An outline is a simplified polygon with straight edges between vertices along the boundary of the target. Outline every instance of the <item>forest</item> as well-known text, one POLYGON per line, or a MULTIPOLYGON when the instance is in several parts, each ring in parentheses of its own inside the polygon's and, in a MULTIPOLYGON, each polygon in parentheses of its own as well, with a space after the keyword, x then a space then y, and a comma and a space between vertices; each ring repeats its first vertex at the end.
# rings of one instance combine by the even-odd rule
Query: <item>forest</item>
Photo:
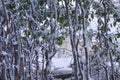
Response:
POLYGON ((120 0, 0 0, 0 80, 120 80, 120 22, 120 0), (67 51, 69 48, 71 55, 65 58, 63 57, 58 58, 56 55, 64 55, 63 52, 59 52, 63 49, 67 51), (66 47, 62 48, 66 39, 69 40, 69 44, 70 48, 66 47), (61 70, 58 70, 60 66, 61 70), (70 62, 71 58, 73 60, 70 62), (58 66, 55 68, 53 67, 58 66))

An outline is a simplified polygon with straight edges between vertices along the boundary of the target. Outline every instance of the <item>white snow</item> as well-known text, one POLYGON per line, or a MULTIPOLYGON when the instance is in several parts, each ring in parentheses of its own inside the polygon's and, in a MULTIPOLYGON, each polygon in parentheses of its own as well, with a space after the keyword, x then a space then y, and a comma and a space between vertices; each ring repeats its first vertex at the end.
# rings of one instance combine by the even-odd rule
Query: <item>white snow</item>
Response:
POLYGON ((72 70, 72 68, 70 68, 70 64, 72 63, 72 58, 68 57, 69 58, 53 58, 52 61, 52 67, 53 65, 52 70, 72 70))
MULTIPOLYGON (((51 71, 55 73, 63 73, 64 75, 64 72, 69 73, 73 72, 72 71, 72 67, 70 67, 73 61, 72 57, 66 57, 68 58, 64 57, 66 58, 62 57, 60 58, 53 58, 52 61, 51 67, 51 71)), ((42 59, 43 58, 38 59, 40 60, 41 63, 42 61, 42 59)), ((41 65, 40 65, 42 68, 42 62, 41 65)))
POLYGON ((3 51, 0 53, 5 56, 7 55, 7 52, 3 51))

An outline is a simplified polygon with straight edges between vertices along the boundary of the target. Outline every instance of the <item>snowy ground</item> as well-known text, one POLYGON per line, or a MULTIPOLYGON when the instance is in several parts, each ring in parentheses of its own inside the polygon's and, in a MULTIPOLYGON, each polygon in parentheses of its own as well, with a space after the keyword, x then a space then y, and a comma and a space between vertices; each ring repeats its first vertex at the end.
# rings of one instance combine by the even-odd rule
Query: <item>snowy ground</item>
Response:
MULTIPOLYGON (((71 64, 73 64, 73 58, 71 57, 61 57, 59 58, 57 57, 52 59, 51 70, 56 73, 59 71, 60 73, 64 71, 68 72, 72 72, 72 69, 71 64)), ((117 69, 119 67, 119 63, 118 62, 114 62, 114 67, 115 65, 117 69)), ((111 63, 110 62, 106 62, 106 64, 107 66, 111 66, 111 63)), ((40 58, 40 62, 42 62, 42 58, 40 58)), ((41 66, 42 69, 42 63, 40 64, 41 66)), ((63 74, 64 74, 64 73, 63 72, 63 74)))
POLYGON ((60 71, 64 70, 67 71, 71 71, 72 69, 70 66, 72 62, 72 58, 70 57, 66 58, 53 58, 52 61, 52 67, 53 65, 52 70, 62 70, 60 71))
MULTIPOLYGON (((57 58, 58 57, 52 59, 51 70, 52 74, 59 75, 63 75, 72 74, 73 71, 71 65, 73 62, 73 58, 71 57, 63 57, 57 58)), ((118 66, 120 66, 118 62, 114 62, 114 64, 115 68, 113 69, 118 70, 119 73, 120 71, 120 67, 118 66)), ((111 65, 111 63, 110 62, 106 62, 105 64, 110 67, 111 65)), ((67 80, 74 80, 71 78, 66 78, 68 79, 64 79, 67 80)), ((60 79, 55 79, 58 80, 62 80, 60 79)), ((39 60, 42 61, 42 59, 39 60)), ((41 66, 42 68, 42 65, 41 66)), ((91 80, 92 80, 92 79, 91 78, 91 80)))
MULTIPOLYGON (((69 72, 70 71, 71 73, 72 69, 71 65, 73 61, 73 58, 71 57, 62 57, 60 58, 54 58, 52 59, 51 70, 55 72, 60 71, 60 72, 65 71, 69 72)), ((40 62, 43 62, 42 61, 42 59, 40 57, 40 62)), ((42 67, 42 63, 41 63, 41 67, 42 67)))
MULTIPOLYGON (((51 69, 51 73, 56 76, 57 76, 57 78, 54 79, 56 80, 60 80, 62 79, 58 78, 60 76, 64 76, 62 75, 67 76, 65 75, 70 76, 72 75, 72 69, 71 65, 73 62, 73 58, 71 57, 61 57, 59 58, 57 57, 52 59, 51 69)), ((66 80, 72 80, 72 78, 70 77, 66 78, 68 79, 63 78, 66 80)), ((40 57, 40 62, 42 62, 42 60, 40 57)), ((40 64, 41 66, 42 69, 42 63, 40 64)))

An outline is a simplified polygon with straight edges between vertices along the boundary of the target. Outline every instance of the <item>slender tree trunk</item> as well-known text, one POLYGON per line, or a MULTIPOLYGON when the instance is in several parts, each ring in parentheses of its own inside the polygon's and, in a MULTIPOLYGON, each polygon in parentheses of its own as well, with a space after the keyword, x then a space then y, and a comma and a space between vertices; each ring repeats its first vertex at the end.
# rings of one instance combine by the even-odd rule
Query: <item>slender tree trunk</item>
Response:
POLYGON ((110 60, 111 64, 111 68, 112 74, 111 76, 112 80, 115 80, 115 75, 114 71, 115 73, 114 69, 114 65, 112 57, 112 52, 109 52, 110 60))
POLYGON ((18 58, 18 50, 17 52, 18 48, 18 45, 14 45, 14 67, 15 75, 15 79, 18 79, 18 68, 17 68, 19 56, 18 58))
POLYGON ((78 58, 77 60, 78 56, 77 54, 78 54, 77 47, 76 43, 77 45, 76 40, 76 28, 78 25, 78 24, 77 20, 78 22, 77 17, 77 0, 76 3, 76 12, 75 17, 76 15, 76 21, 74 22, 76 22, 74 27, 73 28, 72 24, 69 11, 68 8, 68 3, 69 5, 68 1, 64 0, 65 1, 66 13, 68 19, 69 27, 70 40, 71 44, 72 50, 74 61, 74 78, 75 80, 79 80, 79 73, 80 75, 79 71, 78 58))
POLYGON ((46 62, 45 75, 45 80, 49 80, 50 76, 49 76, 51 69, 51 63, 52 59, 54 56, 56 52, 56 45, 55 47, 56 43, 56 36, 52 36, 51 35, 56 34, 57 21, 56 23, 57 19, 57 14, 56 3, 57 5, 56 1, 58 0, 49 0, 49 5, 50 11, 49 15, 50 13, 50 23, 49 21, 50 29, 48 37, 49 36, 51 36, 51 37, 52 38, 47 38, 50 40, 46 42, 48 42, 47 45, 48 43, 47 49, 44 50, 46 51, 45 54, 46 62), (54 17, 55 14, 55 19, 54 17))
MULTIPOLYGON (((44 74, 45 74, 45 71, 44 71, 45 59, 44 58, 45 55, 44 55, 45 53, 43 52, 43 55, 42 55, 42 79, 44 79, 44 74)), ((44 50, 43 50, 44 51, 44 50)))
POLYGON ((36 80, 39 80, 40 76, 39 78, 39 56, 37 52, 36 53, 36 80))
POLYGON ((109 78, 108 67, 104 67, 105 70, 106 80, 111 80, 109 78))
POLYGON ((7 80, 7 76, 6 73, 7 75, 6 69, 7 71, 6 67, 6 63, 4 59, 3 62, 3 80, 7 80))
MULTIPOLYGON (((112 77, 111 75, 112 80, 115 80, 114 69, 114 67, 112 57, 112 53, 110 51, 110 47, 108 42, 110 41, 106 41, 110 39, 105 39, 105 46, 107 49, 108 54, 110 58, 111 67, 112 75, 112 77)), ((105 5, 107 5, 105 0, 103 1, 104 11, 104 17, 105 31, 105 37, 108 37, 108 24, 107 17, 108 19, 107 10, 107 6, 105 5)), ((108 78, 108 80, 109 80, 109 79, 108 78)))
POLYGON ((32 52, 33 54, 32 45, 30 48, 30 53, 28 54, 29 58, 29 80, 33 80, 33 76, 32 75, 33 71, 31 70, 33 70, 32 67, 32 52))
MULTIPOLYGON (((84 47, 85 52, 86 64, 86 80, 89 80, 89 55, 87 42, 87 40, 86 36, 87 38, 86 33, 86 28, 84 24, 83 27, 84 25, 83 30, 83 35, 84 47)), ((84 22, 82 23, 86 24, 84 22)), ((84 21, 84 17, 83 20, 84 21)))
POLYGON ((90 78, 89 73, 89 57, 88 47, 88 43, 87 39, 88 41, 87 34, 87 30, 86 21, 86 17, 85 19, 86 14, 85 10, 82 4, 80 3, 83 2, 79 0, 79 4, 82 12, 81 13, 82 19, 83 33, 83 41, 85 54, 86 62, 86 80, 89 80, 89 76, 90 78))
POLYGON ((24 72, 24 68, 23 57, 20 58, 19 71, 18 76, 18 80, 22 80, 24 72))
POLYGON ((47 50, 45 53, 46 65, 46 67, 44 71, 44 80, 48 80, 48 76, 49 72, 50 68, 49 70, 50 63, 49 65, 48 53, 49 54, 47 50))

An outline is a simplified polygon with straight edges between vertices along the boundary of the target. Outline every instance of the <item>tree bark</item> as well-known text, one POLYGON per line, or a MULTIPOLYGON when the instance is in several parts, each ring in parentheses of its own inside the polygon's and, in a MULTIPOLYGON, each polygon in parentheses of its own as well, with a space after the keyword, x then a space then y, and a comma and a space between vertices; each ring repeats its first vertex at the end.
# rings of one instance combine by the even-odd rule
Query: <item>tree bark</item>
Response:
POLYGON ((83 2, 79 0, 79 4, 81 9, 82 23, 83 29, 83 41, 85 54, 86 64, 86 80, 89 80, 90 75, 89 74, 89 57, 88 46, 88 42, 87 39, 88 41, 87 34, 87 26, 85 25, 86 23, 86 17, 85 19, 86 14, 85 10, 82 4, 80 3, 83 2))

